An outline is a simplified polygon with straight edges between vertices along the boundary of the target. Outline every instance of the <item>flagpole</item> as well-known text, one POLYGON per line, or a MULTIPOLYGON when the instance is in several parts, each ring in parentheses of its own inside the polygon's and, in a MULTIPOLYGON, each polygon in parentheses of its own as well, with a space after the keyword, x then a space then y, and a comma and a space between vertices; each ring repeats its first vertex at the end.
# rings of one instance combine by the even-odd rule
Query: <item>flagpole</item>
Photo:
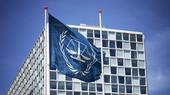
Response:
POLYGON ((45 16, 44 27, 44 38, 45 38, 44 42, 45 40, 44 44, 45 42, 44 46, 45 50, 44 48, 44 58, 45 56, 44 60, 45 58, 44 67, 45 70, 44 71, 44 76, 47 76, 45 77, 44 78, 44 82, 45 88, 44 93, 45 95, 49 95, 50 91, 49 93, 50 89, 50 85, 49 87, 50 82, 49 75, 50 72, 49 67, 49 62, 50 64, 49 59, 50 59, 49 50, 49 18, 48 11, 48 7, 44 7, 45 16))
POLYGON ((99 19, 100 33, 100 43, 101 47, 100 45, 101 49, 101 64, 102 76, 102 80, 103 84, 102 82, 103 91, 102 89, 103 95, 105 94, 104 80, 104 72, 103 67, 104 69, 103 62, 103 50, 102 45, 103 47, 102 38, 103 38, 102 35, 102 10, 100 8, 98 12, 99 14, 99 19))

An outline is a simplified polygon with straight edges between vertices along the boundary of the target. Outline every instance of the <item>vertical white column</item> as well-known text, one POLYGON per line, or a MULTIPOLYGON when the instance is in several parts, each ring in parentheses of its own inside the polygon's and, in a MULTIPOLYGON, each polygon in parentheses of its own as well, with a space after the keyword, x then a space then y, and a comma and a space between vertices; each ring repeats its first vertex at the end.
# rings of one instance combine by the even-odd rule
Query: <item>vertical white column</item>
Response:
POLYGON ((44 94, 46 95, 50 95, 50 75, 49 77, 50 69, 49 71, 50 67, 49 69, 50 62, 50 58, 49 51, 50 53, 49 48, 49 18, 48 11, 48 7, 44 7, 45 15, 45 20, 44 25, 45 23, 44 28, 44 38, 45 36, 44 44, 44 48, 45 46, 44 51, 44 60, 45 58, 44 62, 45 60, 44 65, 44 94))
POLYGON ((102 19, 101 18, 102 12, 101 8, 98 12, 99 14, 99 18, 100 32, 100 43, 101 47, 100 45, 101 49, 101 66, 102 74, 101 72, 102 76, 102 83, 103 81, 102 85, 103 89, 102 90, 103 95, 105 94, 104 80, 104 73, 103 66, 104 68, 103 63, 103 50, 102 45, 103 47, 102 38, 103 38, 102 35, 102 19))

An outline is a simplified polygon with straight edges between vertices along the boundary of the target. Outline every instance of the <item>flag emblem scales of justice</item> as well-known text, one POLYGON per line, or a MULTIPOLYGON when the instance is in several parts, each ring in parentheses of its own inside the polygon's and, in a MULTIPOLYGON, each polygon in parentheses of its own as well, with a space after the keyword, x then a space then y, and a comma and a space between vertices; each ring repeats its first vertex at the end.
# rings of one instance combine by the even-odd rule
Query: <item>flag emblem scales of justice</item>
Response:
POLYGON ((92 82, 100 78, 101 72, 101 53, 100 49, 96 47, 92 44, 81 34, 77 31, 72 30, 71 28, 61 22, 60 21, 49 14, 49 25, 50 53, 50 67, 54 69, 58 69, 60 73, 65 74, 65 75, 70 77, 79 79, 86 82, 92 82))

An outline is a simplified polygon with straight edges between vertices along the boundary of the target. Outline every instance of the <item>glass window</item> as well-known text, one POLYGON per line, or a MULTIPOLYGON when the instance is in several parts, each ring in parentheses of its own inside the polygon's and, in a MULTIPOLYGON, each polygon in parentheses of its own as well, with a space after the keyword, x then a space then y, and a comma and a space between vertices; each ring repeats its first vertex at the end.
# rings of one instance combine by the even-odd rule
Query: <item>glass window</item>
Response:
POLYGON ((87 37, 93 37, 93 30, 87 30, 87 37))
POLYGON ((122 48, 122 42, 121 41, 117 41, 117 48, 122 48))
POLYGON ((127 75, 131 75, 131 68, 125 68, 125 74, 127 75))
POLYGON ((89 93, 89 95, 96 95, 96 93, 89 93))
POLYGON ((105 48, 103 48, 103 52, 105 53, 105 57, 109 57, 109 50, 105 48))
POLYGON ((80 83, 74 83, 74 90, 78 91, 82 90, 80 88, 80 83))
POLYGON ((71 28, 72 30, 77 32, 78 30, 78 28, 71 28))
POLYGON ((102 91, 102 84, 97 84, 97 91, 102 91))
POLYGON ((141 76, 145 76, 145 69, 139 69, 139 75, 141 76))
POLYGON ((104 57, 103 62, 105 65, 109 65, 109 58, 108 57, 104 57))
POLYGON ((114 32, 109 32, 109 39, 112 40, 116 40, 116 36, 114 32))
POLYGON ((116 86, 118 85, 112 85, 112 92, 117 92, 118 87, 116 86))
POLYGON ((121 93, 125 93, 125 86, 123 85, 119 85, 119 92, 121 93))
POLYGON ((145 78, 140 78, 140 85, 146 85, 145 78))
POLYGON ((123 33, 123 39, 125 40, 129 40, 129 34, 127 33, 123 33))
POLYGON ((68 81, 72 81, 72 78, 67 76, 66 77, 67 82, 68 81))
POLYGON ((144 47, 142 43, 137 43, 137 50, 142 51, 144 50, 144 47))
POLYGON ((111 91, 111 85, 109 84, 104 84, 106 94, 107 93, 111 91))
POLYGON ((136 43, 131 43, 131 49, 135 49, 136 51, 136 43))
POLYGON ((129 50, 124 50, 124 56, 125 58, 129 58, 130 60, 131 55, 129 50))
POLYGON ((88 38, 87 40, 92 44, 93 44, 93 39, 91 38, 92 39, 88 38))
POLYGON ((117 66, 116 58, 110 58, 110 62, 111 66, 117 66))
POLYGON ((111 83, 117 83, 117 76, 111 76, 111 83))
POLYGON ((66 94, 67 95, 72 95, 72 92, 71 91, 67 91, 66 94))
POLYGON ((135 94, 139 94, 139 87, 134 86, 133 89, 133 93, 135 94))
POLYGON ((138 51, 138 53, 137 57, 140 59, 144 59, 145 57, 144 56, 144 52, 142 51, 138 51))
POLYGON ((142 35, 138 34, 137 36, 137 40, 138 42, 142 42, 143 40, 143 39, 142 35))
POLYGON ((104 82, 106 83, 110 83, 110 76, 108 75, 104 75, 104 82))
POLYGON ((50 72, 50 79, 56 80, 56 72, 50 72))
POLYGON ((117 72, 117 68, 115 67, 111 67, 111 74, 116 74, 117 72))
POLYGON ((50 81, 50 89, 56 89, 56 81, 50 81))
POLYGON ((130 47, 130 43, 128 42, 123 42, 123 47, 124 49, 128 49, 129 51, 130 47))
POLYGON ((136 39, 135 34, 130 34, 130 41, 136 41, 136 39))
POLYGON ((100 38, 100 31, 98 30, 93 31, 95 32, 95 36, 96 38, 100 38))
POLYGON ((84 37, 87 37, 87 34, 86 29, 80 29, 79 33, 80 32, 84 37))
POLYGON ((124 65, 127 67, 131 67, 131 60, 128 59, 124 59, 124 65))
POLYGON ((100 39, 95 39, 95 46, 97 47, 101 47, 100 39))
POLYGON ((60 82, 59 80, 58 85, 58 89, 64 89, 64 82, 60 82))
POLYGON ((136 51, 131 51, 131 58, 137 58, 137 54, 136 51))
POLYGON ((132 86, 126 86, 126 92, 128 93, 132 93, 132 86))
POLYGON ((134 68, 132 70, 132 75, 134 76, 138 76, 138 69, 134 68))
POLYGON ((108 47, 108 40, 102 40, 103 46, 104 47, 108 47))
POLYGON ((117 50, 117 57, 122 58, 123 58, 124 55, 123 50, 117 50))
POLYGON ((115 41, 110 40, 109 43, 110 48, 115 48, 115 41))
POLYGON ((137 60, 132 60, 132 67, 137 67, 137 60))
POLYGON ((102 31, 102 38, 107 39, 108 38, 107 33, 107 31, 102 31))
POLYGON ((95 84, 89 84, 89 90, 91 91, 95 91, 95 84))
POLYGON ((88 89, 88 84, 86 83, 82 83, 81 86, 82 90, 83 90, 87 91, 88 89))
MULTIPOLYGON (((57 95, 56 92, 57 91, 52 91, 51 89, 50 94, 51 95, 57 95)), ((31 95, 33 95, 32 93, 31 95)))
POLYGON ((80 95, 80 92, 74 92, 74 95, 80 95))
POLYGON ((82 95, 88 95, 88 92, 82 92, 82 95))
POLYGON ((131 77, 126 77, 126 84, 132 84, 131 79, 131 77))
POLYGON ((118 62, 118 66, 123 66, 123 59, 122 58, 118 58, 117 60, 118 62))
POLYGON ((106 66, 104 66, 104 74, 110 74, 110 67, 106 66))
POLYGON ((65 80, 65 75, 64 75, 60 73, 58 75, 58 79, 61 81, 65 80))
POLYGON ((110 49, 110 56, 115 56, 116 55, 116 51, 114 49, 110 49))
POLYGON ((125 74, 125 69, 123 68, 118 68, 118 75, 120 75, 124 76, 125 75, 124 72, 125 74))
POLYGON ((122 76, 118 76, 119 82, 120 83, 124 84, 124 77, 122 76))
POLYGON ((141 94, 146 94, 146 87, 142 86, 140 88, 141 94))
POLYGON ((116 40, 122 40, 122 34, 120 33, 116 33, 116 40))
POLYGON ((138 65, 140 68, 144 68, 145 67, 144 60, 138 60, 138 65))
POLYGON ((139 85, 139 81, 140 82, 138 77, 133 77, 132 80, 133 78, 132 83, 135 85, 139 85))
POLYGON ((68 90, 72 90, 72 82, 66 82, 66 89, 68 90))

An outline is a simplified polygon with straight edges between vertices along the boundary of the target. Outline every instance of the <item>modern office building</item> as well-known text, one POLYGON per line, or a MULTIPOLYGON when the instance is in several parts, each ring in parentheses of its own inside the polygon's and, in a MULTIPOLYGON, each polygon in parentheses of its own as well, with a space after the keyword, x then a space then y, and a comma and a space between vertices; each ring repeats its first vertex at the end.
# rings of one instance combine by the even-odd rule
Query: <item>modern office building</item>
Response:
POLYGON ((48 48, 45 43, 47 36, 45 31, 42 32, 30 52, 24 63, 21 67, 19 72, 16 78, 13 82, 7 94, 8 95, 148 95, 148 86, 147 82, 146 63, 145 55, 144 40, 144 36, 142 32, 137 32, 122 30, 110 29, 106 28, 102 28, 102 39, 100 39, 100 28, 96 26, 92 26, 82 25, 79 26, 75 25, 68 25, 73 29, 78 31, 82 34, 92 43, 97 47, 101 48, 100 41, 102 41, 102 47, 105 54, 103 65, 103 72, 100 79, 94 82, 88 83, 81 81, 77 79, 68 77, 60 73, 56 69, 51 68, 47 60, 47 56, 46 51, 48 48))

